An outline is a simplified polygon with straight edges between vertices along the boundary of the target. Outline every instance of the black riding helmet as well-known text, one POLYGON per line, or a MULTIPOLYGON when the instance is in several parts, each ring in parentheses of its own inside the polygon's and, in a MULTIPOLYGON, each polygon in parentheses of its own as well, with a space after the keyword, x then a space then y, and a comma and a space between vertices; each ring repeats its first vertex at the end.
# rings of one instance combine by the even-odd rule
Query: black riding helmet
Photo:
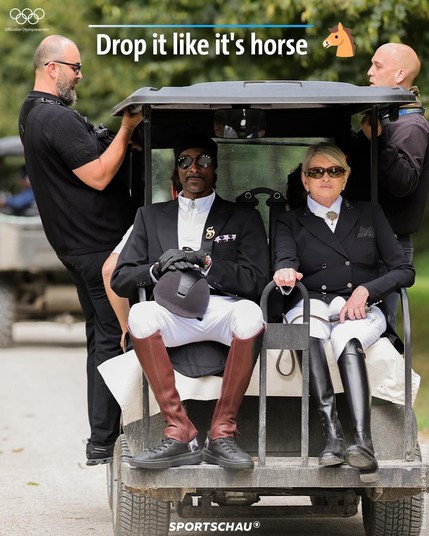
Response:
POLYGON ((156 302, 164 307, 172 313, 185 318, 195 318, 202 319, 207 309, 210 296, 209 286, 203 274, 198 270, 189 269, 182 271, 178 270, 172 271, 167 271, 159 280, 154 289, 154 298, 156 302))

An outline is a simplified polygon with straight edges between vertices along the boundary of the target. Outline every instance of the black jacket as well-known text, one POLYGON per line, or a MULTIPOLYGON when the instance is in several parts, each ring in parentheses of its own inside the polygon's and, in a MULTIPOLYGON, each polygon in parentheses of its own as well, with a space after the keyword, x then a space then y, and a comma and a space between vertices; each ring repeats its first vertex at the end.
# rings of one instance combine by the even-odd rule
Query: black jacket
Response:
MULTIPOLYGON (((277 223, 275 239, 275 270, 291 267, 304 274, 302 281, 309 292, 311 298, 323 299, 329 303, 336 296, 348 297, 358 285, 363 285, 369 290, 368 304, 374 303, 401 287, 410 287, 414 282, 415 272, 413 266, 406 262, 402 248, 381 209, 377 204, 366 202, 350 202, 343 200, 339 218, 334 234, 322 218, 316 216, 306 207, 282 214, 277 223), (380 276, 380 260, 384 262, 389 272, 380 276)), ((299 293, 295 293, 291 305, 300 299, 299 293)))
MULTIPOLYGON (((226 201, 216 195, 205 225, 202 240, 202 249, 211 250, 212 265, 208 273, 207 280, 210 286, 219 291, 258 301, 269 277, 269 260, 267 240, 264 226, 258 210, 226 201)), ((178 248, 177 222, 178 218, 178 200, 174 200, 142 207, 137 211, 133 231, 119 257, 117 266, 112 276, 111 287, 120 296, 132 298, 139 287, 151 288, 153 284, 150 275, 150 268, 167 249, 178 248)))
MULTIPOLYGON (((386 118, 381 119, 382 133, 378 139, 378 166, 379 176, 378 201, 382 207, 396 235, 407 235, 419 231, 429 193, 429 124, 425 117, 417 113, 409 113, 401 116, 393 122, 386 118)), ((355 137, 350 147, 350 163, 352 171, 346 190, 348 197, 354 199, 370 200, 370 143, 363 133, 359 132, 355 137)))

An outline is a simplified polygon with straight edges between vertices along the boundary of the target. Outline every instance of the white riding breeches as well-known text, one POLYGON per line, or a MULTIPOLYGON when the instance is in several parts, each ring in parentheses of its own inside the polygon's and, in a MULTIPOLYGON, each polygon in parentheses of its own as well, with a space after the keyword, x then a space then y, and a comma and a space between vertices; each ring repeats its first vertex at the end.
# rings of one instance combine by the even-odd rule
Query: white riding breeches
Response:
MULTIPOLYGON (((344 298, 338 296, 329 304, 317 299, 310 299, 310 336, 324 340, 330 339, 332 344, 334 355, 337 361, 347 342, 353 338, 357 338, 361 342, 364 351, 380 338, 386 329, 386 320, 384 315, 378 307, 373 305, 371 307, 371 311, 366 314, 366 319, 347 320, 342 324, 339 322, 329 322, 330 315, 338 314, 346 301, 344 298)), ((296 306, 285 314, 287 323, 303 323, 303 301, 301 300, 296 306)))
POLYGON ((206 312, 202 320, 181 317, 170 312, 165 308, 154 301, 147 301, 138 303, 132 306, 128 319, 128 324, 133 336, 137 338, 147 338, 159 330, 166 346, 171 347, 180 346, 188 343, 208 340, 217 341, 226 345, 231 345, 233 335, 241 339, 248 339, 258 334, 264 325, 262 312, 257 304, 249 300, 238 300, 228 297, 212 295, 206 312))

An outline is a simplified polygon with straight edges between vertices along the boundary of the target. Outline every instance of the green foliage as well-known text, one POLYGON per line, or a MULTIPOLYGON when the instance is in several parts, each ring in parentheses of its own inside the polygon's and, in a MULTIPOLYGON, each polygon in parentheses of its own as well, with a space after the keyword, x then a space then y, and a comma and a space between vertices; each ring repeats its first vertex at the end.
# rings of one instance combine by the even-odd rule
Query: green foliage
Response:
POLYGON ((408 291, 410 303, 412 326, 413 369, 422 377, 421 386, 415 404, 415 409, 420 429, 424 429, 429 430, 429 416, 428 412, 429 402, 429 352, 427 342, 427 325, 429 314, 429 254, 426 250, 426 253, 419 256, 416 261, 416 270, 417 276, 415 285, 408 291))
MULTIPOLYGON (((2 53, 0 68, 1 91, 0 96, 0 137, 17 134, 17 119, 21 104, 33 84, 32 58, 37 45, 47 34, 58 33, 68 36, 76 42, 81 52, 84 77, 78 87, 78 110, 95 123, 105 122, 114 130, 118 121, 110 116, 110 110, 135 90, 144 86, 187 85, 204 81, 227 80, 284 79, 301 80, 313 79, 342 81, 363 85, 368 83, 367 73, 373 51, 381 44, 390 41, 400 41, 411 45, 423 60, 429 56, 429 0, 355 0, 346 3, 339 0, 326 0, 322 2, 298 0, 215 0, 209 3, 204 0, 147 0, 143 3, 136 0, 75 0, 69 10, 62 3, 51 0, 3 0, 0 16, 0 49, 2 53), (310 24, 312 28, 260 28, 252 30, 240 28, 157 29, 151 28, 90 28, 98 24, 200 24, 310 24), (261 40, 306 39, 309 52, 305 55, 251 55, 249 43, 252 32, 261 40), (136 62, 133 57, 119 54, 97 55, 97 34, 108 34, 113 39, 145 39, 150 50, 136 62), (334 48, 324 49, 322 43, 330 31, 339 21, 353 30, 357 52, 353 58, 337 58, 334 48), (193 38, 205 39, 211 44, 209 56, 174 56, 171 46, 172 34, 179 31, 191 33, 193 38), (8 16, 12 8, 44 9, 46 16, 36 25, 20 26, 8 16), (230 36, 233 32, 235 40, 243 38, 247 51, 239 56, 233 47, 228 54, 215 54, 213 49, 217 34, 230 36), (153 55, 151 46, 154 33, 163 34, 167 40, 166 55, 153 55)), ((429 103, 429 71, 424 63, 418 81, 424 103, 429 103)), ((417 253, 427 248, 428 210, 423 229, 414 239, 417 253)))
MULTIPOLYGON (((84 79, 79 87, 79 110, 95 122, 105 120, 113 106, 141 86, 186 85, 201 81, 243 79, 309 79, 338 80, 365 85, 372 52, 379 44, 392 40, 405 42, 413 46, 422 58, 427 56, 429 45, 429 35, 426 31, 429 15, 428 0, 400 0, 393 3, 389 0, 357 0, 346 3, 335 0, 328 0, 323 2, 282 0, 218 0, 208 3, 203 0, 181 0, 174 3, 168 0, 127 1, 113 0, 74 0, 72 9, 64 9, 63 3, 50 0, 2 0, 1 28, 17 29, 18 25, 8 16, 11 8, 45 9, 45 18, 34 28, 43 28, 49 31, 0 31, 2 93, 0 99, 2 114, 0 118, 0 136, 17 134, 16 120, 21 103, 33 82, 32 58, 35 49, 42 38, 50 33, 59 33, 68 36, 78 44, 82 54, 84 79), (153 33, 163 33, 170 42, 174 30, 146 28, 89 28, 94 24, 312 24, 312 28, 302 29, 266 28, 250 29, 206 28, 192 29, 192 37, 206 39, 213 45, 216 33, 227 34, 234 33, 235 39, 245 39, 246 54, 214 54, 212 48, 207 56, 173 56, 170 46, 165 56, 147 53, 136 63, 131 56, 97 55, 96 44, 97 33, 106 33, 113 39, 130 39, 145 38, 151 45, 153 33), (251 31, 264 41, 268 39, 307 39, 309 52, 305 55, 251 55, 248 49, 251 31), (337 58, 334 49, 324 49, 321 43, 338 20, 352 30, 357 48, 355 58, 337 58)), ((423 71, 419 84, 426 90, 429 73, 423 71)))

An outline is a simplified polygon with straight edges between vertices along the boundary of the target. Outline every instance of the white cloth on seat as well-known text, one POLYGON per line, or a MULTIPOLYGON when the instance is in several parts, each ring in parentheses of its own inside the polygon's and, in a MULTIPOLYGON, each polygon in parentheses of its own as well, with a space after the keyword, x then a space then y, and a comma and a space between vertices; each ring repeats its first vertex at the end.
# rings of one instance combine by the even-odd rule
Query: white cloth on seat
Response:
MULTIPOLYGON (((124 426, 142 418, 142 370, 134 351, 130 351, 106 361, 98 367, 106 383, 121 407, 124 426)), ((366 351, 366 363, 373 396, 401 405, 405 404, 405 362, 387 338, 381 338, 366 351)), ((292 361, 290 351, 284 351, 279 359, 280 350, 267 350, 267 396, 302 396, 301 375, 298 365, 290 376, 286 376, 291 369, 292 361), (278 367, 283 374, 279 373, 276 366, 278 360, 278 367)), ((201 378, 189 378, 175 371, 176 385, 182 400, 192 399, 199 400, 217 399, 220 393, 222 378, 217 376, 209 376, 201 378)), ((338 369, 332 350, 331 344, 327 340, 325 349, 336 393, 343 391, 338 369)), ((259 359, 253 373, 246 396, 259 396, 259 359)), ((420 376, 412 370, 412 400, 414 404, 420 382, 420 376)), ((149 395, 150 415, 156 414, 160 410, 150 388, 149 395)))

